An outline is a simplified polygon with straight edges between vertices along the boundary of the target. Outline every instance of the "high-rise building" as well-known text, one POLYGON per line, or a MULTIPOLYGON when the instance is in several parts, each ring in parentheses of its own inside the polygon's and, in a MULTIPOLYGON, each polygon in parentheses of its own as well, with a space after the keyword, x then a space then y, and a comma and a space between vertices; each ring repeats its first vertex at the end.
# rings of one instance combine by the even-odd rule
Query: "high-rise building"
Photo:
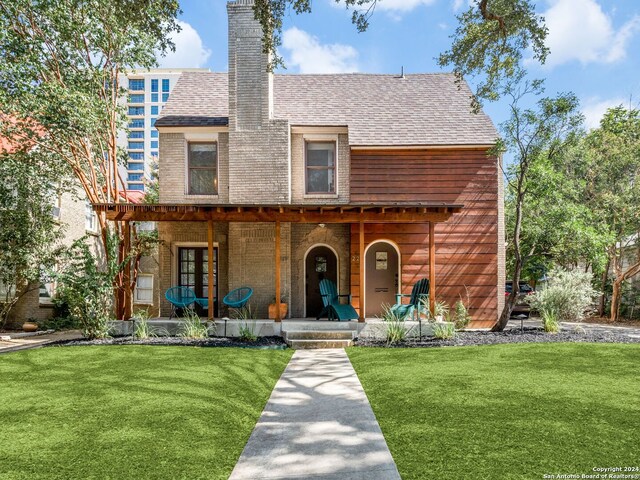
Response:
POLYGON ((133 71, 120 83, 127 90, 126 105, 129 131, 121 134, 119 138, 120 146, 126 149, 127 153, 126 178, 127 190, 140 191, 145 191, 145 180, 150 178, 152 163, 157 162, 159 147, 158 132, 154 126, 156 120, 182 72, 189 71, 210 71, 207 69, 158 69, 133 71))

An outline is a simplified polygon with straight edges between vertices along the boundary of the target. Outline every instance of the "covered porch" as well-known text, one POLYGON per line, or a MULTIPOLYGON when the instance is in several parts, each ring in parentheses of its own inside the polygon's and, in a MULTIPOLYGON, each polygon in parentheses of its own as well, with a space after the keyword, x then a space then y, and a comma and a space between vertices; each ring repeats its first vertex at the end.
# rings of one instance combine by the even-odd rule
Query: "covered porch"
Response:
MULTIPOLYGON (((436 295, 436 277, 435 272, 436 258, 435 232, 436 224, 447 220, 461 209, 462 205, 414 203, 326 205, 205 205, 169 204, 152 205, 115 203, 117 204, 94 204, 95 211, 105 214, 108 220, 125 222, 124 232, 130 232, 130 222, 196 222, 206 225, 206 246, 203 250, 206 255, 208 281, 206 294, 208 306, 206 315, 209 320, 215 320, 214 302, 218 299, 214 287, 214 247, 216 240, 216 224, 240 224, 251 231, 251 223, 264 225, 270 223, 274 232, 273 245, 268 250, 273 251, 273 261, 267 287, 272 292, 276 305, 276 323, 281 322, 279 305, 282 292, 282 268, 283 249, 281 243, 281 229, 292 224, 315 224, 319 226, 341 224, 351 229, 351 245, 349 266, 350 286, 354 299, 353 305, 358 313, 360 323, 364 323, 366 314, 364 308, 367 292, 363 281, 353 280, 365 278, 365 229, 367 224, 388 225, 417 224, 428 228, 428 234, 422 236, 429 252, 424 257, 430 283, 430 309, 434 307, 436 295)), ((128 291, 124 293, 127 300, 125 318, 130 318, 132 310, 132 292, 128 291)), ((396 281, 397 292, 401 292, 412 286, 400 276, 396 281)), ((129 277, 131 272, 125 270, 125 276, 129 277)))

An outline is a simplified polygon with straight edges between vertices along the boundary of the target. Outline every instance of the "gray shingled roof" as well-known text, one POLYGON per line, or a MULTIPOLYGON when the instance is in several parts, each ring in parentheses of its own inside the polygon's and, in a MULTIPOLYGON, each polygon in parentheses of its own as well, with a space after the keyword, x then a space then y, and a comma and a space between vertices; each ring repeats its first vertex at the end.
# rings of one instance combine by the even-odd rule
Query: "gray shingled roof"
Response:
MULTIPOLYGON (((470 91, 465 83, 459 90, 453 74, 411 74, 401 78, 395 75, 359 74, 291 75, 274 75, 274 118, 288 119, 292 126, 348 126, 350 145, 436 145, 493 144, 498 134, 489 117, 485 113, 474 114, 470 112, 470 91)), ((202 125, 228 117, 228 78, 226 73, 184 72, 174 89, 156 125, 202 125)))

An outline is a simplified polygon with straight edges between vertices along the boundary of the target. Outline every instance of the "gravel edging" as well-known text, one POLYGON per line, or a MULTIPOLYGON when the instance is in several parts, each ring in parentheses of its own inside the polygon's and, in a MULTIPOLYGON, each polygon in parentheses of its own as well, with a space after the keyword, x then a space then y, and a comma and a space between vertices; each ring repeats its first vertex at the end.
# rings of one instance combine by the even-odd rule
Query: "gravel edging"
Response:
POLYGON ((562 331, 558 333, 546 333, 540 328, 526 328, 522 331, 513 329, 501 332, 458 332, 454 339, 444 340, 434 338, 410 339, 394 344, 387 345, 385 340, 358 339, 354 342, 354 346, 402 348, 418 348, 464 346, 475 346, 499 344, 536 343, 622 343, 630 344, 640 343, 640 338, 635 338, 622 334, 602 332, 580 332, 562 331))
POLYGON ((47 346, 84 346, 117 345, 137 345, 160 346, 180 346, 203 347, 232 347, 262 349, 272 349, 276 350, 288 348, 282 337, 276 336, 260 337, 254 342, 246 342, 235 338, 219 337, 211 337, 204 339, 192 339, 177 337, 154 337, 146 339, 135 339, 130 336, 91 340, 86 339, 74 340, 64 340, 52 343, 47 346))

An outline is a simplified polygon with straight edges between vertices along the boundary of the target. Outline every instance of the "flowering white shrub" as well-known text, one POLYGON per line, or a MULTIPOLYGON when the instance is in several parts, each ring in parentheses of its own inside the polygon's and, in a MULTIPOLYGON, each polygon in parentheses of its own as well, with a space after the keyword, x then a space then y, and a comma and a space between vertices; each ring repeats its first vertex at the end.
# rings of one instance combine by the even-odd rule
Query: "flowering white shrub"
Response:
POLYGON ((559 321, 581 321, 592 308, 594 300, 598 293, 591 285, 592 274, 574 270, 568 270, 560 268, 555 268, 549 273, 550 281, 546 288, 527 298, 532 308, 538 311, 543 319, 548 319, 551 323, 559 321))

